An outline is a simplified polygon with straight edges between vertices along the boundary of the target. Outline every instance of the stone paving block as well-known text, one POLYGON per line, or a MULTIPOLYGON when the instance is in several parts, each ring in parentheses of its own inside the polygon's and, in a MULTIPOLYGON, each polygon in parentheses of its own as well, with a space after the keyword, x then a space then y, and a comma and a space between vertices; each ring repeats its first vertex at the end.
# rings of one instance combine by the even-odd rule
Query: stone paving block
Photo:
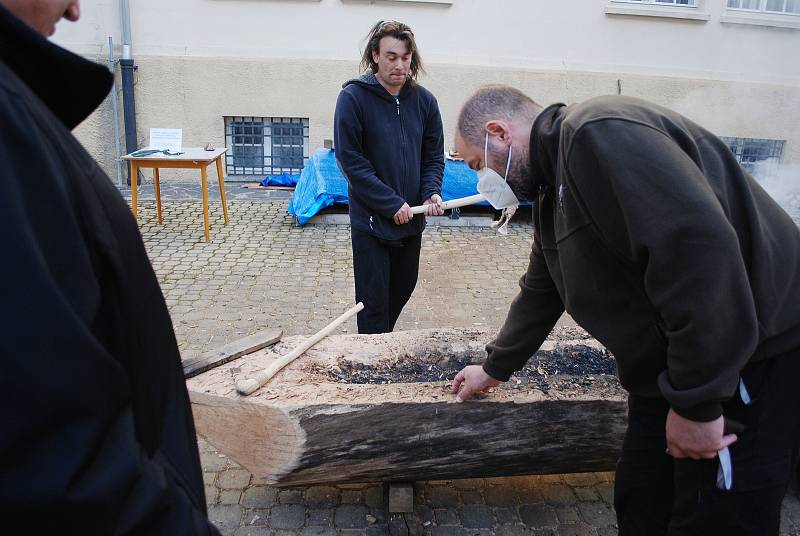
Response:
POLYGON ((218 489, 213 486, 205 485, 204 488, 206 503, 207 505, 211 505, 215 503, 217 499, 218 489))
POLYGON ((428 487, 425 494, 428 505, 432 508, 455 507, 459 505, 458 494, 456 490, 448 487, 438 487, 428 487))
POLYGON ((596 501, 601 499, 594 487, 574 487, 573 490, 579 502, 591 502, 596 501))
POLYGON ((246 508, 244 512, 242 520, 242 526, 267 526, 269 518, 269 509, 252 509, 246 508))
POLYGON ((342 490, 340 502, 343 504, 360 504, 364 503, 363 491, 359 490, 342 490))
POLYGON ((307 517, 306 524, 310 526, 332 526, 334 513, 332 509, 309 509, 307 512, 307 517))
POLYGON ((215 485, 218 473, 212 472, 205 472, 204 471, 203 476, 204 485, 209 486, 213 486, 215 485))
POLYGON ((501 525, 495 528, 495 536, 530 536, 531 532, 527 527, 520 525, 501 525))
POLYGON ((208 510, 208 519, 222 532, 229 535, 239 528, 243 510, 241 506, 237 505, 213 505, 208 510))
POLYGON ((214 452, 203 452, 200 456, 201 464, 203 471, 212 472, 220 471, 226 467, 228 461, 226 457, 222 457, 214 452))
POLYGON ((609 505, 613 506, 613 496, 614 492, 613 489, 614 485, 613 482, 601 482, 594 487, 595 491, 602 501, 609 505))
POLYGON ((269 528, 265 527, 253 527, 243 526, 234 531, 234 536, 272 536, 273 532, 269 528))
POLYGON ((474 536, 474 533, 472 531, 468 531, 462 527, 450 526, 439 526, 431 528, 431 536, 474 536))
POLYGON ((577 506, 582 518, 591 525, 600 528, 605 527, 609 527, 616 523, 616 516, 612 508, 602 502, 594 502, 590 503, 579 503, 577 506))
POLYGON ((517 514, 515 509, 509 508, 495 507, 493 509, 494 515, 497 520, 499 524, 513 524, 519 522, 519 517, 517 514))
POLYGON ((310 527, 305 527, 300 530, 300 536, 339 536, 336 530, 329 527, 324 527, 312 526, 310 527))
POLYGON ((596 529, 585 523, 579 523, 573 524, 560 525, 557 532, 558 532, 559 536, 597 536, 597 532, 596 529))
POLYGON ((366 505, 371 508, 382 508, 387 506, 386 502, 387 498, 384 492, 383 486, 373 486, 364 490, 365 502, 366 505))
POLYGON ((278 492, 278 502, 281 504, 295 504, 303 502, 303 494, 302 490, 298 489, 283 489, 278 492))
POLYGON ((561 506, 556 508, 556 514, 558 519, 561 524, 575 524, 580 522, 580 516, 578 511, 576 507, 570 506, 561 506))
POLYGON ((247 487, 250 481, 251 476, 249 472, 243 469, 228 469, 219 473, 217 481, 217 486, 222 489, 243 489, 247 487))
POLYGON ((220 504, 238 504, 242 495, 242 490, 223 490, 219 492, 219 496, 216 502, 220 504))
POLYGON ((551 483, 551 484, 543 486, 539 490, 545 502, 556 505, 574 505, 577 501, 575 494, 570 486, 560 483, 551 483))
POLYGON ((480 491, 463 491, 459 494, 461 495, 461 500, 464 505, 468 505, 485 504, 484 498, 480 491))
POLYGON ((493 513, 491 508, 483 505, 465 505, 461 510, 461 515, 462 525, 466 528, 484 528, 491 529, 496 523, 493 513))
POLYGON ((456 510, 447 508, 442 508, 433 510, 435 521, 437 525, 455 525, 460 523, 460 519, 456 510))
POLYGON ((242 502, 243 505, 249 507, 262 508, 269 507, 276 503, 277 499, 277 490, 274 488, 266 486, 254 486, 245 490, 243 495, 242 502))
POLYGON ((483 491, 485 503, 490 506, 507 507, 512 507, 517 501, 517 495, 512 486, 501 486, 493 485, 491 486, 487 486, 483 491))
POLYGON ((453 481, 453 485, 458 489, 465 490, 473 490, 482 488, 485 484, 485 479, 459 479, 453 481))
POLYGON ((366 507, 362 505, 341 505, 335 509, 334 520, 334 526, 341 529, 352 528, 365 528, 368 526, 368 522, 366 518, 368 512, 366 507))
POLYGON ((531 527, 554 527, 558 525, 558 520, 554 508, 546 504, 538 503, 533 504, 527 504, 519 506, 519 515, 523 523, 531 527))
POLYGON ((339 490, 332 486, 314 486, 309 488, 305 492, 305 503, 310 506, 318 508, 331 508, 337 506, 339 490))
POLYGON ((270 513, 269 526, 276 529, 296 529, 302 527, 305 523, 305 518, 306 512, 305 507, 299 504, 280 504, 272 507, 270 513))

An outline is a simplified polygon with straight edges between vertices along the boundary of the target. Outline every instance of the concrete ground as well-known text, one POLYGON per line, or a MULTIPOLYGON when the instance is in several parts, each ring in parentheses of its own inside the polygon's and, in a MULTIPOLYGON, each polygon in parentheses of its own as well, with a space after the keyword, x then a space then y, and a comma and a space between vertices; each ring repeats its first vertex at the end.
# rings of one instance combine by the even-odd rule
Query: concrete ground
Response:
MULTIPOLYGON (((230 185, 230 224, 223 225, 219 202, 211 203, 212 242, 203 242, 201 207, 193 189, 166 189, 163 226, 156 223, 154 202, 144 192, 138 219, 147 248, 170 309, 181 350, 185 358, 269 327, 281 327, 286 335, 314 333, 353 303, 352 260, 347 225, 309 225, 299 228, 286 212, 287 200, 242 193, 230 185)), ((525 535, 609 535, 618 533, 612 503, 613 473, 583 474, 425 482, 416 483, 416 513, 388 517, 384 509, 385 492, 380 485, 331 485, 279 490, 266 485, 200 440, 209 516, 224 534, 293 536, 352 535, 508 536, 525 535)), ((482 325, 499 327, 528 259, 532 230, 529 223, 514 223, 505 238, 486 228, 429 227, 424 236, 419 282, 416 292, 400 318, 397 329, 482 325)), ((800 535, 800 502, 797 489, 791 489, 784 503, 782 534, 800 535)), ((560 327, 566 334, 579 329, 565 316, 560 327)), ((355 333, 354 321, 342 328, 355 333)))

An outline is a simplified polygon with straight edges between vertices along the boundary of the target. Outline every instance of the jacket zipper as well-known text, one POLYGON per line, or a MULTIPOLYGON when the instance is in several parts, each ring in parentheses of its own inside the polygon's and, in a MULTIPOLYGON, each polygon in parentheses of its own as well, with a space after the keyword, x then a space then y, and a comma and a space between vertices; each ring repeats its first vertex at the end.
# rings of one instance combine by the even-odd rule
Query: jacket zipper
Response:
POLYGON ((396 110, 400 128, 401 146, 401 156, 402 166, 401 170, 402 172, 400 180, 401 194, 405 202, 408 202, 406 189, 405 188, 406 169, 405 153, 406 155, 405 146, 405 140, 402 119, 400 112, 400 105, 399 96, 395 97, 396 106, 396 110))

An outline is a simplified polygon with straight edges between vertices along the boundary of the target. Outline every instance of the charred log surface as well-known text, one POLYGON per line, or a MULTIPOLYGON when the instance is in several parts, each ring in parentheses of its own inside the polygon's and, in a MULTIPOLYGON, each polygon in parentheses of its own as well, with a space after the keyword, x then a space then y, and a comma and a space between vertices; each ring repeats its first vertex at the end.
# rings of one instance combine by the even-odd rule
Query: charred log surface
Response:
POLYGON ((336 408, 314 407, 295 414, 306 433, 306 449, 297 468, 283 478, 279 485, 298 485, 332 480, 353 482, 401 479, 416 480, 463 478, 613 470, 620 451, 626 420, 626 405, 619 401, 541 401, 535 404, 504 403, 500 404, 469 403, 459 404, 382 404, 374 406, 352 407, 348 413, 328 413, 336 408))
MULTIPOLYGON (((458 371, 468 365, 480 362, 466 353, 449 357, 434 355, 400 361, 382 360, 374 364, 353 362, 341 357, 334 366, 326 367, 316 366, 315 371, 338 383, 364 384, 418 383, 452 380, 458 371)), ((612 375, 616 373, 616 362, 608 351, 583 345, 576 345, 567 347, 556 346, 553 350, 537 352, 522 370, 516 373, 509 387, 516 388, 536 387, 544 391, 560 384, 555 377, 569 375, 568 383, 572 385, 594 381, 596 375, 612 375)))

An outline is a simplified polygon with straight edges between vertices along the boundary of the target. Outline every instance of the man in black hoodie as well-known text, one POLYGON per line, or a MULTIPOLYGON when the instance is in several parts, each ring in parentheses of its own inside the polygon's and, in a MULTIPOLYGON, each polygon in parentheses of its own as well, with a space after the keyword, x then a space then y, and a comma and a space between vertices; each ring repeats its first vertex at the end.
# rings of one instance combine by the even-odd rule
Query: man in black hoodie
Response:
POLYGON ((722 140, 679 114, 642 100, 624 97, 601 97, 571 106, 556 104, 544 109, 517 90, 500 85, 481 89, 461 108, 455 145, 472 168, 510 169, 507 181, 518 197, 536 200, 534 215, 535 235, 529 266, 498 337, 487 346, 488 357, 483 366, 469 366, 457 374, 452 387, 461 402, 476 392, 507 380, 536 351, 564 310, 615 354, 621 383, 629 392, 629 424, 616 473, 615 502, 621 535, 690 534, 778 535, 782 499, 797 461, 800 427, 800 229, 740 165, 722 140), (725 429, 727 422, 744 426, 737 434, 725 429))
POLYGON ((422 63, 412 31, 407 25, 394 21, 381 21, 370 30, 362 59, 362 68, 370 73, 345 83, 337 101, 334 122, 335 150, 338 163, 348 182, 356 300, 364 303, 364 310, 358 314, 358 333, 390 333, 417 283, 421 238, 426 223, 422 214, 414 218, 410 206, 425 204, 427 215, 442 215, 440 192, 444 167, 444 141, 441 117, 435 97, 416 82, 422 63))
POLYGON ((11 534, 219 534, 206 517, 204 489, 192 416, 171 321, 131 211, 115 187, 69 131, 86 118, 104 99, 113 83, 108 70, 58 47, 47 40, 61 16, 73 21, 79 18, 78 0, 0 0, 0 251, 5 252, 0 288, 0 516, 3 532, 11 534))

